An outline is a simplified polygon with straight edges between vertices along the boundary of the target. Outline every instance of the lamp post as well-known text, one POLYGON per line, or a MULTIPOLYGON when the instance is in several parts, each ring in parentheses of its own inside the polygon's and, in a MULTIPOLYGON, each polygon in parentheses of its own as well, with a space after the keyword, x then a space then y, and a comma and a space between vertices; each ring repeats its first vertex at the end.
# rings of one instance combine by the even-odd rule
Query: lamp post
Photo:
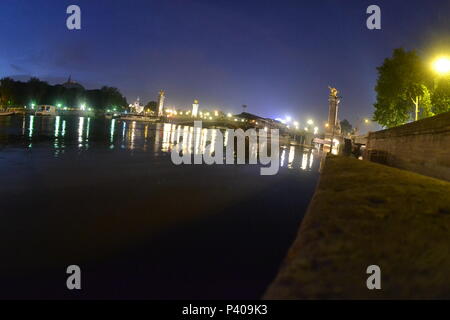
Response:
POLYGON ((446 75, 450 73, 450 58, 446 57, 440 57, 433 62, 433 68, 436 73, 440 75, 446 75))
POLYGON ((439 78, 450 74, 450 58, 446 57, 442 57, 438 58, 434 61, 432 66, 434 71, 437 75, 438 76, 434 78, 434 89, 436 90, 438 83, 439 78))

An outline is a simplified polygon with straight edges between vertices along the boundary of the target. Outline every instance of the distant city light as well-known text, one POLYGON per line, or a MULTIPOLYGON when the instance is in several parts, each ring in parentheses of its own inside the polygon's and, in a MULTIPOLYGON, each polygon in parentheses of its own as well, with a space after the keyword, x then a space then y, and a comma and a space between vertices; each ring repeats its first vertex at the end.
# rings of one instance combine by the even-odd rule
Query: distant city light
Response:
POLYGON ((317 134, 319 129, 320 128, 316 127, 314 129, 314 134, 317 134))
POLYGON ((80 106, 80 110, 85 111, 86 110, 86 106, 87 105, 83 104, 80 106))
POLYGON ((286 124, 287 123, 291 122, 292 118, 289 116, 287 116, 285 122, 286 120, 286 124))
POLYGON ((233 114, 229 113, 228 112, 227 117, 232 117, 232 115, 233 114))
POLYGON ((307 122, 308 125, 313 125, 314 124, 313 120, 309 119, 307 122))

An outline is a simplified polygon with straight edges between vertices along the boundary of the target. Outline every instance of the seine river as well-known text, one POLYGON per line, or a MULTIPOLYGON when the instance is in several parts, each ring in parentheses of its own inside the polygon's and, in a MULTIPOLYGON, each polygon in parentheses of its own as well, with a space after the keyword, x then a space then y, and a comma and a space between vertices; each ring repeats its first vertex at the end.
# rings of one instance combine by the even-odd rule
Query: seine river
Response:
MULTIPOLYGON (((291 146, 281 146, 281 168, 276 176, 261 176, 259 165, 174 165, 169 157, 178 126, 169 124, 156 124, 74 116, 43 117, 33 116, 0 117, 0 250, 2 254, 0 269, 0 298, 91 298, 194 299, 258 299, 272 280, 296 234, 318 179, 319 156, 317 152, 291 146), (82 272, 82 291, 66 290, 66 270, 69 265, 78 265, 82 272)), ((207 140, 212 131, 206 129, 201 132, 207 140)))

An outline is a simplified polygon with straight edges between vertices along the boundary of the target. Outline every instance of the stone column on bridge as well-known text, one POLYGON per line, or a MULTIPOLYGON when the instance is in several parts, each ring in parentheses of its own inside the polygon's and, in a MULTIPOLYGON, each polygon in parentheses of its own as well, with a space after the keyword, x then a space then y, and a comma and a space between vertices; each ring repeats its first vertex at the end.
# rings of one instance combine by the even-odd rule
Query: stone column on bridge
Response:
POLYGON ((341 130, 338 119, 338 113, 339 109, 340 97, 338 96, 339 92, 336 88, 329 87, 330 91, 329 97, 328 102, 329 100, 329 110, 327 126, 326 135, 326 140, 331 140, 330 150, 333 144, 333 140, 341 135, 341 130))
POLYGON ((164 108, 165 92, 162 90, 161 89, 159 93, 158 104, 158 116, 160 117, 164 116, 164 108))
POLYGON ((194 100, 194 102, 192 106, 192 117, 198 117, 199 103, 199 101, 198 100, 194 100))

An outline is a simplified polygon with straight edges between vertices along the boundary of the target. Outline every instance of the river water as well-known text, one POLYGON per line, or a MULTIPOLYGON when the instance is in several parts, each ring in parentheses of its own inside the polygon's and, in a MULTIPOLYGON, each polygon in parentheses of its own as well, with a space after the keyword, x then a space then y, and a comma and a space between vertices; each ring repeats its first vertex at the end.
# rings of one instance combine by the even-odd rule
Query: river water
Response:
MULTIPOLYGON (((208 299, 259 299, 273 279, 296 234, 317 182, 319 161, 316 151, 289 146, 281 146, 281 168, 276 176, 261 176, 259 165, 173 165, 170 154, 178 127, 170 124, 155 124, 73 116, 44 117, 28 116, 0 117, 0 250, 2 254, 0 269, 0 298, 13 298, 208 299), (66 267, 77 264, 82 270, 82 291, 66 290, 66 267)), ((212 131, 204 129, 201 135, 207 137, 212 131)))

